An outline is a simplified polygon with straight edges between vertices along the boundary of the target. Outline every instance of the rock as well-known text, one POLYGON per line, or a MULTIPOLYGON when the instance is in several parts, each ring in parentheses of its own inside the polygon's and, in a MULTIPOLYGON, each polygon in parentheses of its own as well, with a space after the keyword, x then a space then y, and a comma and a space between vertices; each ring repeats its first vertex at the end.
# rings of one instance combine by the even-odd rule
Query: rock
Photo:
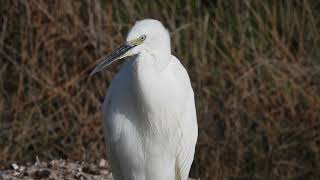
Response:
POLYGON ((99 163, 99 167, 106 167, 107 165, 107 161, 105 159, 101 159, 99 163))
POLYGON ((15 170, 19 169, 19 166, 17 164, 13 163, 12 165, 11 163, 11 168, 15 170))

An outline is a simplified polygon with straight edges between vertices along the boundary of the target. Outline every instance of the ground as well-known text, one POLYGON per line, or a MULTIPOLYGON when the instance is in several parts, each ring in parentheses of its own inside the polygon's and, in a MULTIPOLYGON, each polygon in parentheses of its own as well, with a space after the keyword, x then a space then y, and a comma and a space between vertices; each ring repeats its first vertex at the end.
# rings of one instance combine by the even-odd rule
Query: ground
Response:
POLYGON ((50 179, 54 180, 59 179, 66 179, 71 180, 75 179, 86 180, 112 180, 112 176, 111 173, 110 168, 106 160, 102 159, 98 162, 89 163, 85 162, 71 162, 67 160, 53 160, 49 162, 40 161, 37 157, 37 161, 33 164, 29 163, 22 165, 15 163, 10 164, 9 167, 3 167, 0 170, 0 179, 6 180, 31 179, 50 179))
MULTIPOLYGON (((0 180, 18 180, 22 179, 24 180, 37 179, 41 179, 58 180, 62 179, 75 180, 75 179, 80 180, 113 180, 111 171, 108 162, 104 159, 102 159, 98 162, 90 162, 92 163, 84 162, 78 162, 80 161, 73 162, 66 160, 53 160, 49 162, 40 161, 37 157, 36 163, 26 163, 25 165, 21 165, 17 163, 13 163, 6 167, 0 167, 0 180)), ((196 180, 190 178, 187 180, 196 180)))

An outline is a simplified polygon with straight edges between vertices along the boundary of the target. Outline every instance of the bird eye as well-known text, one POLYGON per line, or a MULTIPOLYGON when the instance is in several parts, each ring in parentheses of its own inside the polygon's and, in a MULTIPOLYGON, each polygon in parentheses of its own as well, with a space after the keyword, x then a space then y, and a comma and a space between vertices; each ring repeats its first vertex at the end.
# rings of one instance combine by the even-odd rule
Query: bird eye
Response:
POLYGON ((140 40, 144 41, 146 39, 146 35, 142 35, 140 38, 140 40))

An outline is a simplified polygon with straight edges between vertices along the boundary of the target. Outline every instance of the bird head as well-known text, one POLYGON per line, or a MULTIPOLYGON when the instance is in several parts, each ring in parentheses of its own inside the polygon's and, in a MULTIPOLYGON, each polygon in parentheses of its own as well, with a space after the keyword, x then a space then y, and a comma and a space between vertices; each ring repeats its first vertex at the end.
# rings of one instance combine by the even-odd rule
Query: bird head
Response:
POLYGON ((127 57, 137 55, 143 51, 145 51, 154 54, 171 54, 170 39, 169 33, 165 28, 160 21, 151 19, 147 19, 136 22, 127 35, 126 42, 121 45, 116 49, 109 55, 102 59, 102 60, 95 68, 91 73, 90 76, 100 71, 117 60, 127 57))

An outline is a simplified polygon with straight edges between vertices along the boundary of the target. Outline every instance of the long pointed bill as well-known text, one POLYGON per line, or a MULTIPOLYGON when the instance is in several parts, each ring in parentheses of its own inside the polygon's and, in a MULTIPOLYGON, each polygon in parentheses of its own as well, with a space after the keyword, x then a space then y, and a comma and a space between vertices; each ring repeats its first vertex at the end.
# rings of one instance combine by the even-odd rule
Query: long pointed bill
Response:
POLYGON ((95 68, 90 74, 90 76, 91 76, 96 73, 100 71, 115 61, 124 57, 125 57, 126 53, 127 52, 131 49, 136 46, 137 45, 135 45, 131 43, 125 43, 116 49, 108 56, 104 58, 103 59, 95 68))

